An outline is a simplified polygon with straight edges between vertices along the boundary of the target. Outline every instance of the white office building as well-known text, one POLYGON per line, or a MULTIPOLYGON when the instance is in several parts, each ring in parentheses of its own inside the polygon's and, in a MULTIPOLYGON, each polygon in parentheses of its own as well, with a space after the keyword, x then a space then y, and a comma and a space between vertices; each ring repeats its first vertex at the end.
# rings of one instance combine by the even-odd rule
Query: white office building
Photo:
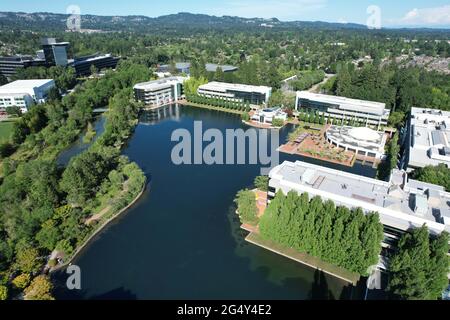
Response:
POLYGON ((356 120, 359 122, 363 122, 372 126, 383 126, 387 125, 390 114, 390 110, 386 108, 384 103, 353 99, 343 97, 320 94, 313 93, 306 91, 298 91, 296 98, 296 110, 298 111, 305 110, 303 111, 311 110, 318 111, 319 113, 336 120, 356 120))
POLYGON ((347 151, 353 152, 360 156, 367 157, 382 161, 385 157, 385 147, 388 135, 385 133, 380 131, 376 131, 367 127, 337 126, 333 125, 328 128, 325 135, 328 142, 334 146, 341 148, 347 151))
POLYGON ((438 110, 416 108, 412 108, 406 136, 406 150, 404 159, 402 159, 402 167, 409 171, 427 166, 436 166, 442 163, 450 167, 450 112, 438 110))
POLYGON ((258 86, 239 84, 226 83, 220 82, 210 82, 210 83, 203 85, 198 88, 198 94, 202 96, 210 98, 214 98, 225 99, 231 101, 244 103, 248 103, 252 105, 267 105, 269 101, 272 91, 271 87, 262 86, 258 86))
POLYGON ((51 79, 42 79, 37 80, 21 80, 15 81, 0 87, 0 109, 6 110, 6 108, 16 106, 21 108, 22 112, 26 112, 35 103, 44 103, 46 100, 50 90, 55 87, 55 82, 51 79))
POLYGON ((385 233, 385 243, 389 243, 391 239, 397 240, 401 234, 413 228, 418 228, 426 224, 431 234, 437 235, 445 231, 450 232, 450 193, 446 192, 443 187, 408 179, 408 175, 404 171, 394 170, 389 182, 382 181, 298 161, 294 162, 286 162, 276 167, 270 172, 269 193, 269 199, 273 199, 276 193, 281 190, 285 194, 292 190, 301 194, 307 192, 310 197, 319 196, 325 201, 330 199, 338 206, 344 206, 352 209, 360 207, 366 213, 377 212, 384 227, 385 233))
POLYGON ((287 120, 287 113, 285 112, 280 108, 270 108, 266 109, 262 109, 255 112, 251 118, 252 121, 258 122, 262 124, 272 124, 274 120, 279 120, 283 121, 283 122, 287 120))
POLYGON ((143 83, 136 84, 134 87, 135 99, 142 102, 148 106, 161 106, 173 103, 181 99, 184 95, 183 85, 185 80, 189 79, 185 77, 169 77, 164 79, 155 80, 143 83))

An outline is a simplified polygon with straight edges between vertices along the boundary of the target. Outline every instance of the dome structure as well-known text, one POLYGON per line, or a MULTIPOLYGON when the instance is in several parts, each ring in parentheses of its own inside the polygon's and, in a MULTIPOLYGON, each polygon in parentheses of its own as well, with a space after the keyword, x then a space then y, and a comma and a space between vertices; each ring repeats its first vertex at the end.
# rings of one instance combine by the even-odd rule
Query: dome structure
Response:
POLYGON ((371 141, 376 141, 380 139, 380 137, 379 133, 369 128, 365 127, 359 127, 351 129, 348 133, 348 135, 356 140, 371 141))

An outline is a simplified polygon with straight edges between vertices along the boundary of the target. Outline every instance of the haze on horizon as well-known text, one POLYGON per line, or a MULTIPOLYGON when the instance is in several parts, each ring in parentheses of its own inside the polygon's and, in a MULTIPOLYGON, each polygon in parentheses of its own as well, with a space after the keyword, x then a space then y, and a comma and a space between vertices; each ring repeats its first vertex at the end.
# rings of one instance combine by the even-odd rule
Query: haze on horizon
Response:
POLYGON ((140 0, 135 0, 128 2, 114 2, 102 0, 93 1, 83 0, 42 1, 24 0, 20 1, 12 0, 2 0, 0 11, 23 12, 40 12, 65 13, 70 4, 80 7, 82 14, 88 14, 110 16, 140 15, 154 17, 182 12, 198 13, 219 16, 237 16, 247 18, 275 18, 285 21, 317 21, 366 24, 367 20, 373 12, 369 8, 375 6, 379 8, 381 27, 416 27, 439 28, 450 28, 450 3, 446 0, 415 0, 403 1, 375 0, 237 0, 191 0, 187 1, 179 0, 173 0, 169 2, 159 2, 140 0))

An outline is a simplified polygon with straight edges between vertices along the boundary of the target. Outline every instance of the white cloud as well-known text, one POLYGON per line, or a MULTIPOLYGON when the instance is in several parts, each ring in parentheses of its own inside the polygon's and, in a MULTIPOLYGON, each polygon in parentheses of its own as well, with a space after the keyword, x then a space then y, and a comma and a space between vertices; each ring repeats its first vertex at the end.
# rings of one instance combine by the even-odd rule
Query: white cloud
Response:
POLYGON ((296 20, 302 17, 306 13, 319 10, 325 7, 328 0, 260 0, 231 0, 227 2, 226 6, 218 8, 211 8, 209 13, 220 16, 225 15, 245 17, 252 18, 256 17, 265 18, 271 18, 275 17, 284 20, 296 20))
POLYGON ((418 9, 416 8, 406 13, 404 17, 393 22, 397 24, 406 25, 427 25, 431 26, 436 25, 450 25, 450 5, 446 5, 439 7, 418 9))

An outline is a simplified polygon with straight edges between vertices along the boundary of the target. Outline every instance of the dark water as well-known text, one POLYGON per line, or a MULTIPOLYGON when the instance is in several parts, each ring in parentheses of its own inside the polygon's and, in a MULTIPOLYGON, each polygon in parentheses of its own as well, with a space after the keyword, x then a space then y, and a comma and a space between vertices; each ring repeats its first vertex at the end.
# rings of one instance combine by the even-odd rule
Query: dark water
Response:
MULTIPOLYGON (((240 128, 246 129, 238 116, 188 107, 172 107, 157 114, 144 114, 142 120, 124 153, 141 166, 150 180, 149 187, 142 198, 134 207, 103 231, 74 262, 82 270, 82 290, 76 292, 64 290, 65 273, 56 274, 60 284, 57 297, 65 299, 272 299, 300 299, 348 296, 351 291, 347 284, 335 278, 318 274, 314 270, 245 242, 246 233, 240 230, 233 202, 236 191, 249 186, 260 171, 259 165, 229 165, 215 166, 199 165, 175 166, 171 160, 171 152, 175 143, 170 141, 174 129, 185 128, 192 132, 194 120, 202 120, 204 129, 216 128, 220 130, 240 128)), ((340 167, 346 170, 371 176, 376 173, 371 168, 359 165, 352 168, 340 167)), ((295 160, 300 158, 280 154, 280 160, 295 160)), ((282 143, 293 127, 281 131, 282 143)), ((357 296, 357 290, 352 290, 353 297, 357 296)))
POLYGON ((57 164, 61 166, 67 166, 71 159, 72 158, 78 155, 86 150, 95 142, 97 138, 103 134, 104 130, 104 126, 106 118, 103 114, 97 118, 93 124, 96 134, 90 143, 83 143, 84 134, 69 148, 64 151, 58 156, 57 160, 57 164))

